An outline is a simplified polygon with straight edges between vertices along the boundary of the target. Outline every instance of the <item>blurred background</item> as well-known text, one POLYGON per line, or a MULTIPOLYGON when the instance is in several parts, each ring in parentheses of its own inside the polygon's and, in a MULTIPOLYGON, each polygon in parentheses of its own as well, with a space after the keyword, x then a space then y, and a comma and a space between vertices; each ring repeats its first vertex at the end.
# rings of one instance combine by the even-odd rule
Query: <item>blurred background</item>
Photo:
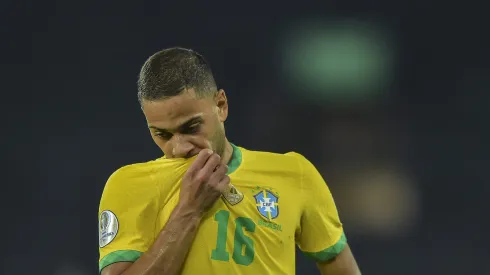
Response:
MULTIPOLYGON (((413 1, 301 1, 261 2, 117 1, 6 1, 1 2, 1 56, 3 131, 2 253, 1 274, 80 275, 97 274, 98 248, 97 217, 99 199, 108 175, 123 165, 150 160, 161 156, 148 133, 136 96, 136 80, 140 67, 151 54, 166 47, 179 46, 191 48, 203 54, 211 64, 219 87, 228 92, 230 115, 226 125, 228 139, 248 149, 280 152, 297 151, 308 157, 320 170, 333 192, 351 246, 364 274, 388 275, 429 274, 489 274, 490 241, 487 197, 490 193, 488 174, 489 163, 490 43, 488 28, 490 21, 484 9, 471 6, 471 2, 413 1)), ((318 274, 314 264, 298 253, 297 274, 318 274)))

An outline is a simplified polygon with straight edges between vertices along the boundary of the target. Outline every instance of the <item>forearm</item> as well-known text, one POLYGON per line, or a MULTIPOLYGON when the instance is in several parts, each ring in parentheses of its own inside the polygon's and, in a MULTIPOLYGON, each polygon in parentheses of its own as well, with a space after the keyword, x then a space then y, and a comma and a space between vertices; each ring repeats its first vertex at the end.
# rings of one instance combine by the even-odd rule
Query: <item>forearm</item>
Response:
POLYGON ((174 275, 179 274, 185 259, 195 237, 200 221, 200 216, 194 212, 183 208, 176 208, 172 214, 169 220, 150 249, 145 253, 125 271, 122 275, 174 275))

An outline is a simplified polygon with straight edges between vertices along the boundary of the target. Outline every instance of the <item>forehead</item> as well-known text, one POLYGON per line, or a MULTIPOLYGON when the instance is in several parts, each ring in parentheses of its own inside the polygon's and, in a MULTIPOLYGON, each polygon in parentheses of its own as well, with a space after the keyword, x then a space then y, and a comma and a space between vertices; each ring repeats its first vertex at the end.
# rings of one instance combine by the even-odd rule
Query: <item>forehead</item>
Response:
POLYGON ((146 117, 148 124, 160 128, 174 128, 192 117, 201 113, 205 114, 210 111, 212 106, 210 98, 196 98, 194 91, 186 91, 179 95, 165 99, 153 101, 143 101, 142 105, 143 111, 146 117))

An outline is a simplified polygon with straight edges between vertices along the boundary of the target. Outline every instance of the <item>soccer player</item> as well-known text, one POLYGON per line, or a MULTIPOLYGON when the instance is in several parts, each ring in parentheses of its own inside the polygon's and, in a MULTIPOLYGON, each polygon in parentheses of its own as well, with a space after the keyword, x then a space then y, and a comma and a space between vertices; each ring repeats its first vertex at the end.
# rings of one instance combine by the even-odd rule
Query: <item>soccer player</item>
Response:
POLYGON ((99 213, 99 242, 100 252, 99 269, 103 275, 210 275, 233 274, 274 275, 295 273, 295 245, 316 261, 322 275, 359 275, 360 271, 350 250, 330 191, 319 173, 307 159, 298 153, 279 154, 247 150, 228 141, 225 135, 224 123, 228 115, 229 105, 224 91, 218 89, 208 64, 200 54, 188 49, 171 48, 155 53, 143 64, 138 81, 138 97, 153 140, 164 153, 164 157, 151 161, 122 167, 112 174, 107 182, 101 199, 99 213))

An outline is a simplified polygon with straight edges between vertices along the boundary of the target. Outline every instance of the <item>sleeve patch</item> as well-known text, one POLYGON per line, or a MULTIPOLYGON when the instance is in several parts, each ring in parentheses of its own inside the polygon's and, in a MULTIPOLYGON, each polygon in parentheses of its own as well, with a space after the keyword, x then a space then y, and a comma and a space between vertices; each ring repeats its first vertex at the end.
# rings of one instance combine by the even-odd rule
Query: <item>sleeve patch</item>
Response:
POLYGON ((100 214, 99 221, 99 247, 102 248, 109 244, 116 236, 118 232, 118 226, 119 228, 118 220, 116 216, 113 212, 106 210, 100 214))
POLYGON ((119 262, 135 262, 143 253, 138 251, 132 250, 118 250, 120 251, 115 251, 110 253, 100 260, 99 265, 99 272, 101 272, 103 268, 107 267, 109 265, 119 262))
POLYGON ((346 237, 344 233, 343 232, 340 238, 340 239, 337 243, 330 247, 322 251, 318 252, 303 252, 305 255, 314 260, 318 262, 323 262, 328 261, 334 258, 340 254, 342 252, 346 245, 347 241, 346 237))

